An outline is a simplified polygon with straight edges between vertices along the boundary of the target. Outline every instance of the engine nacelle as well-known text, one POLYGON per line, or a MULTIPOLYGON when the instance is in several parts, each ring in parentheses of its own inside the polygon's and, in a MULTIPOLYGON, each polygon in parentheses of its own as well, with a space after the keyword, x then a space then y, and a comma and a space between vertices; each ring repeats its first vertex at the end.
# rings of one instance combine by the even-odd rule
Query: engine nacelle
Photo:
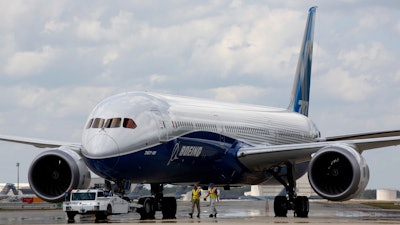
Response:
POLYGON ((65 196, 65 192, 69 190, 69 188, 88 188, 90 183, 90 173, 81 156, 76 152, 64 147, 58 148, 43 152, 34 159, 29 169, 28 180, 29 178, 30 187, 37 196, 42 199, 49 202, 59 202, 64 201, 65 196))
POLYGON ((349 146, 337 144, 337 145, 328 146, 323 148, 314 154, 310 162, 308 174, 309 181, 312 187, 317 194, 326 199, 336 201, 341 201, 348 200, 360 194, 365 188, 369 180, 369 168, 364 158, 353 148, 349 146))

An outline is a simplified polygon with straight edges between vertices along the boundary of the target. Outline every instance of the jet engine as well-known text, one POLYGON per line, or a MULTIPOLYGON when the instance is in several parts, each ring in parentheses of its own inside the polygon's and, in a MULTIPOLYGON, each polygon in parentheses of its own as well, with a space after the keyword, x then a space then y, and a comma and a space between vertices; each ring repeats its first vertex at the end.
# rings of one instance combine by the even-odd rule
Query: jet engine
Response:
POLYGON ((88 188, 90 183, 90 173, 81 156, 76 152, 70 149, 63 147, 52 149, 41 153, 34 159, 29 169, 28 177, 31 189, 40 198, 49 202, 60 202, 64 200, 65 192, 69 190, 69 188, 88 188))
POLYGON ((369 169, 364 158, 353 148, 347 145, 339 145, 328 146, 321 149, 313 155, 309 165, 308 178, 312 187, 317 194, 326 199, 336 201, 341 201, 348 200, 360 194, 365 188, 369 180, 369 169))

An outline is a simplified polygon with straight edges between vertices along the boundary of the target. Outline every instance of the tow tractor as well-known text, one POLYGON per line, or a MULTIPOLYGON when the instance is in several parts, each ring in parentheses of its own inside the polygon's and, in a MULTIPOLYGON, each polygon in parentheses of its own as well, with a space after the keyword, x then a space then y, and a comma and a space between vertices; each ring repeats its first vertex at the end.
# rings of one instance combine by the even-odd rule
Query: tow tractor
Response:
POLYGON ((132 212, 139 208, 143 207, 142 206, 128 201, 122 198, 117 195, 113 195, 112 193, 104 192, 104 190, 96 189, 75 189, 77 190, 72 190, 69 196, 69 199, 63 203, 63 211, 66 212, 68 219, 68 223, 72 223, 75 222, 74 218, 76 214, 94 214, 96 218, 96 222, 103 220, 107 220, 108 215, 117 214, 122 214, 132 212))

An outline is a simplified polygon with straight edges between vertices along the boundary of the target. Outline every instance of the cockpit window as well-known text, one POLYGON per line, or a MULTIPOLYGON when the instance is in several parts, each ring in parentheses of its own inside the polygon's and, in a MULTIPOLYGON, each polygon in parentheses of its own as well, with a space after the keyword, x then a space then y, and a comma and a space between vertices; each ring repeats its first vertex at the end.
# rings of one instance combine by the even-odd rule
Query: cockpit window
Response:
POLYGON ((110 118, 112 119, 108 119, 105 124, 104 127, 107 128, 117 128, 121 126, 121 118, 110 118))
POLYGON ((121 123, 123 128, 135 129, 137 126, 133 119, 129 118, 111 118, 107 119, 101 118, 93 118, 89 120, 86 125, 86 129, 93 128, 117 128, 121 127, 121 123))
POLYGON ((93 118, 91 119, 87 122, 86 129, 89 129, 91 126, 93 122, 93 118))
POLYGON ((138 126, 136 124, 133 120, 133 119, 128 118, 124 118, 123 125, 123 127, 127 128, 134 129, 138 126))
POLYGON ((101 118, 95 118, 92 124, 92 128, 102 128, 104 123, 105 119, 101 118))

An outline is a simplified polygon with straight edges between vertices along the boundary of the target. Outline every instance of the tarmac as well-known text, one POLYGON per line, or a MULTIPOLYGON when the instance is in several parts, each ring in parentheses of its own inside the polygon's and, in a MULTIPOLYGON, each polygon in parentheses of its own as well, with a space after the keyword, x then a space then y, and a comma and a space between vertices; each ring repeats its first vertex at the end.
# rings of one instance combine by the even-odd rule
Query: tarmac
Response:
MULTIPOLYGON (((165 223, 188 224, 198 223, 204 225, 210 224, 215 225, 216 223, 223 224, 283 224, 287 225, 294 224, 365 224, 400 224, 400 210, 386 210, 373 207, 358 203, 350 202, 339 203, 322 200, 314 200, 310 201, 310 212, 308 218, 299 218, 293 217, 292 211, 289 211, 288 216, 283 218, 278 218, 274 217, 273 206, 273 201, 249 200, 223 200, 218 203, 217 208, 218 211, 217 218, 209 218, 208 208, 209 206, 208 202, 201 202, 201 213, 200 218, 190 218, 188 214, 190 211, 190 202, 184 201, 178 201, 177 219, 171 220, 161 220, 162 215, 157 211, 155 220, 140 220, 139 214, 134 212, 126 214, 109 216, 109 220, 105 223, 132 224, 165 223)), ((60 209, 21 209, 19 210, 0 210, 0 224, 67 224, 67 219, 65 213, 60 209)), ((75 218, 75 224, 94 224, 94 216, 88 215, 77 215, 75 218)))

